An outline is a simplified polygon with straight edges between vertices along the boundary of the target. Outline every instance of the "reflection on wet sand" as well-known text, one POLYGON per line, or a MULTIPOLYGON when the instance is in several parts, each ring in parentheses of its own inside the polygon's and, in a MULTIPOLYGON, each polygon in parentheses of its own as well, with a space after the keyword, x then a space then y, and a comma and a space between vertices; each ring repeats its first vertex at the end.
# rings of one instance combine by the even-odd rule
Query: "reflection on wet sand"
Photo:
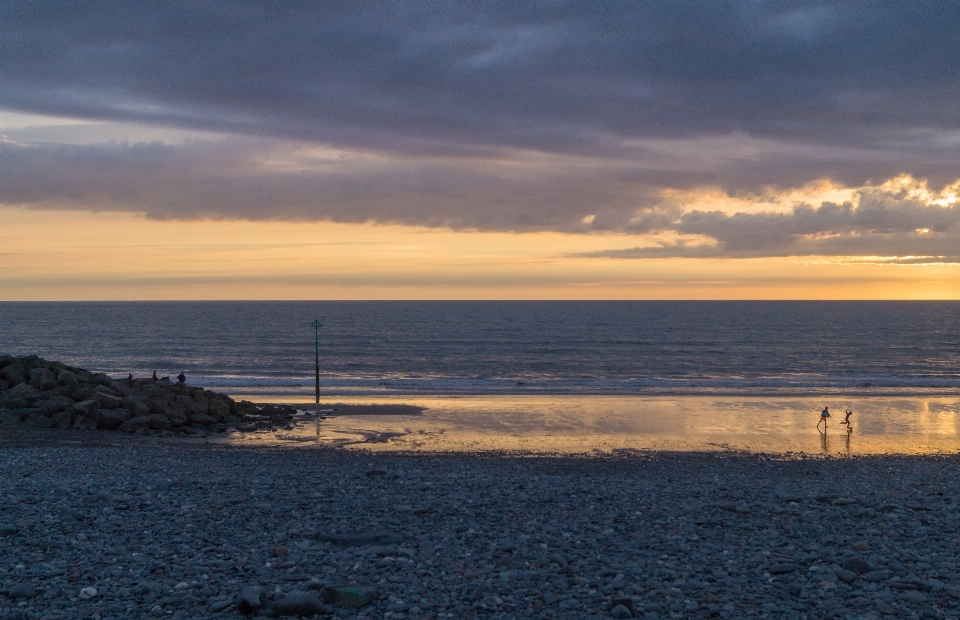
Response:
POLYGON ((849 398, 775 398, 544 396, 522 397, 476 396, 464 397, 358 400, 343 399, 335 405, 296 405, 302 410, 301 419, 292 431, 234 434, 230 441, 243 444, 332 445, 379 450, 458 451, 499 451, 545 453, 589 453, 628 450, 739 450, 781 453, 846 453, 850 454, 954 452, 960 449, 960 401, 957 397, 849 398), (815 428, 824 405, 836 410, 856 410, 856 432, 847 432, 847 427, 831 424, 824 433, 815 428))

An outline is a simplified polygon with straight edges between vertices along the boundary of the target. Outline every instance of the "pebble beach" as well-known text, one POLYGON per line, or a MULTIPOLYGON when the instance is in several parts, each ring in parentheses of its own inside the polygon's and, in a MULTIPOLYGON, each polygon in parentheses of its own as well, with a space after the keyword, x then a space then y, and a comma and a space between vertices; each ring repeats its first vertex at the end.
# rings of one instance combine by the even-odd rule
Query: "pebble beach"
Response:
POLYGON ((960 614, 960 519, 956 456, 866 456, 795 458, 739 453, 651 453, 598 456, 527 456, 511 454, 379 454, 333 448, 250 447, 93 431, 15 428, 3 425, 0 488, 0 617, 37 619, 311 617, 407 619, 472 618, 957 618, 960 614))

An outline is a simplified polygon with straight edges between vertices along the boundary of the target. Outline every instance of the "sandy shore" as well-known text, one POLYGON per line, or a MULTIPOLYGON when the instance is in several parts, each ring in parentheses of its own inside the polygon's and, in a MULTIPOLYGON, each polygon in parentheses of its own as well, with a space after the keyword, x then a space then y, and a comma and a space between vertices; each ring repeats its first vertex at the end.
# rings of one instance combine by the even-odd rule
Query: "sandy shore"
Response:
POLYGON ((958 617, 960 613, 960 485, 957 456, 812 458, 788 460, 748 454, 658 453, 596 457, 508 457, 489 454, 376 454, 325 448, 254 448, 98 432, 51 431, 3 427, 1 434, 0 531, 4 547, 0 573, 1 618, 238 618, 235 602, 243 587, 261 587, 261 616, 271 616, 293 600, 316 605, 314 613, 354 618, 673 618, 742 617, 805 618, 958 617), (357 600, 332 598, 326 586, 357 584, 357 600), (366 603, 358 609, 337 604, 366 603))

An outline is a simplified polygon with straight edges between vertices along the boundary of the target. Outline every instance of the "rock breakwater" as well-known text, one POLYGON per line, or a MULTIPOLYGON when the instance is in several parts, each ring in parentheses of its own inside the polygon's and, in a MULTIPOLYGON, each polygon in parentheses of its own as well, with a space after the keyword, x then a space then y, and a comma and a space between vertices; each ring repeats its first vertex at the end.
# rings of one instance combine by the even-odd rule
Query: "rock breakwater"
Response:
POLYGON ((5 355, 0 357, 0 423, 17 422, 40 428, 107 429, 132 433, 171 434, 195 434, 237 428, 255 430, 289 422, 295 412, 294 408, 274 405, 258 406, 242 400, 239 404, 226 395, 167 379, 115 379, 107 375, 32 356, 17 357, 5 355))

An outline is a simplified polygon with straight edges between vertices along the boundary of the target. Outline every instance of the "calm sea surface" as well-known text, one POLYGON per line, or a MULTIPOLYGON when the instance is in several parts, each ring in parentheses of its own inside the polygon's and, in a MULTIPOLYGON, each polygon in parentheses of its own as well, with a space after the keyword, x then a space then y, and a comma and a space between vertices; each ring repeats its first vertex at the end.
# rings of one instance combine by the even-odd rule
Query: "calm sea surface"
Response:
POLYGON ((325 396, 488 395, 806 394, 853 391, 859 394, 960 393, 960 302, 147 302, 71 303, 0 303, 0 353, 38 355, 118 376, 186 373, 189 382, 235 394, 301 398, 314 394, 314 318, 324 323, 320 335, 321 388, 325 396))

